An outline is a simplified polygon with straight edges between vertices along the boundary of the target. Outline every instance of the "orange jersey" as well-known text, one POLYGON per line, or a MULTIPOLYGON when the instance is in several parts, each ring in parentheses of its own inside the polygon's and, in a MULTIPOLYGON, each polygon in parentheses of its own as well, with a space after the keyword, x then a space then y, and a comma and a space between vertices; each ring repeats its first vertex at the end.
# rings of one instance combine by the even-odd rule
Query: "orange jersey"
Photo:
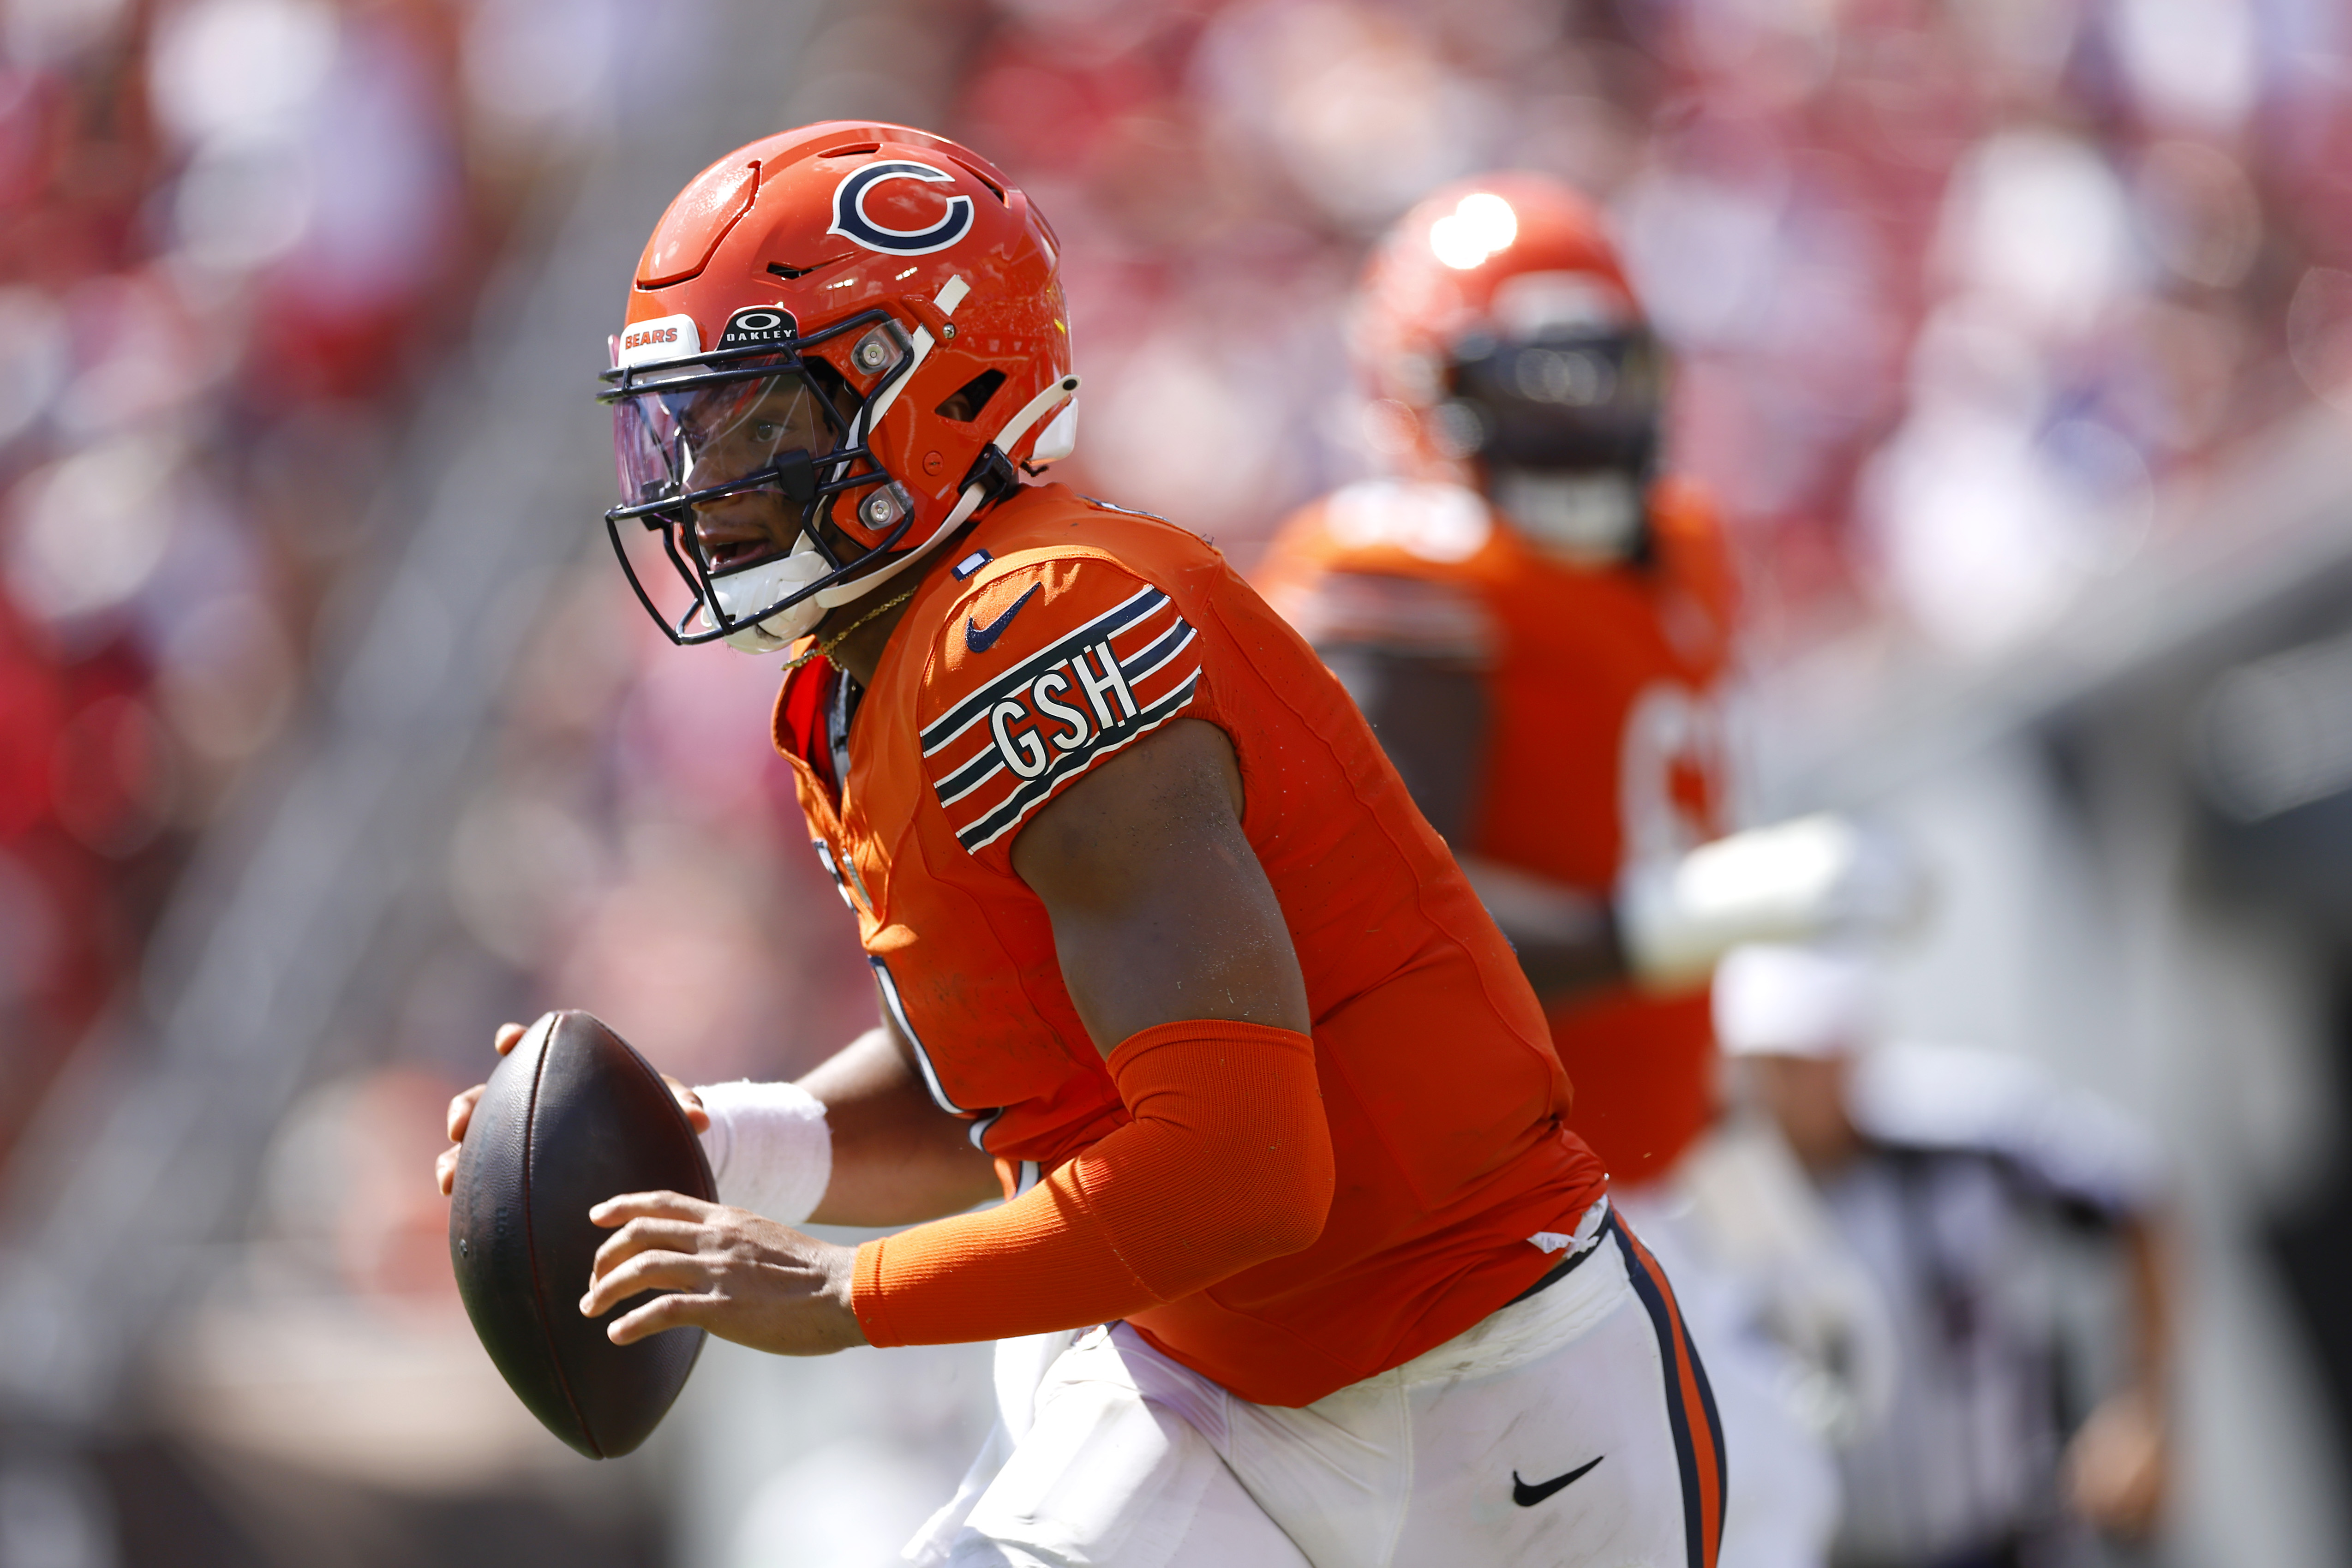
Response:
MULTIPOLYGON (((1694 487, 1669 480, 1652 489, 1653 560, 1642 565, 1592 569, 1558 563, 1494 518, 1482 498, 1458 487, 1378 479, 1346 488, 1286 522, 1257 576, 1268 600, 1318 646, 1369 643, 1475 668, 1487 688, 1489 720, 1465 852, 1514 866, 1604 900, 1627 864, 1680 853, 1726 827, 1718 689, 1726 669, 1733 593, 1728 563, 1711 509, 1694 487)), ((1622 985, 1572 997, 1549 1010, 1554 1043, 1579 1091, 1574 1124, 1618 1182, 1638 1182, 1664 1171, 1710 1121, 1714 1109, 1714 1049, 1705 994, 1659 999, 1622 985)))
POLYGON ((1063 984, 1045 908, 1011 869, 1013 840, 1038 809, 1101 759, 1177 716, 1215 723, 1232 741, 1246 796, 1242 826, 1278 896, 1304 974, 1338 1174, 1336 1196, 1318 1242, 1132 1320, 1157 1347, 1250 1400, 1297 1405, 1416 1356, 1470 1326, 1534 1282, 1552 1262, 1528 1237, 1569 1230, 1604 1188, 1599 1162, 1564 1125, 1570 1089, 1514 957, 1341 689, 1306 645, 1202 540, 1176 527, 1046 486, 1024 489, 990 511, 917 593, 849 721, 845 790, 834 786, 846 680, 820 661, 787 676, 776 710, 776 743, 793 763, 808 823, 854 910, 887 1007, 919 1053, 932 1093, 999 1162, 1009 1189, 1066 1161, 1129 1120, 1115 1087, 1063 984))

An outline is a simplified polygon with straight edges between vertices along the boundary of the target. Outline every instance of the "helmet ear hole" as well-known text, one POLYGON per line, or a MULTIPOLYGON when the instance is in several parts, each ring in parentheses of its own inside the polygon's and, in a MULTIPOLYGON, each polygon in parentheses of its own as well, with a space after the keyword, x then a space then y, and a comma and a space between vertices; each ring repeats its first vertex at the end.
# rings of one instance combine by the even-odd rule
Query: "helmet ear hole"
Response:
POLYGON ((976 419, 990 400, 1007 379, 1005 373, 992 369, 980 373, 941 402, 935 410, 938 416, 967 424, 976 419))

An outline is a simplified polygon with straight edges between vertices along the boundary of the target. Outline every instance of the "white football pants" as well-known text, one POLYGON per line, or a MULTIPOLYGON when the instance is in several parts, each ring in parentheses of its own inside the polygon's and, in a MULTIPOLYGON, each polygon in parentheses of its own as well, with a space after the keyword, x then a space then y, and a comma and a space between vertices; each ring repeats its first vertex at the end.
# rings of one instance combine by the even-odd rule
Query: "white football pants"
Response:
POLYGON ((1004 1419, 960 1493, 906 1549, 908 1561, 952 1568, 1712 1568, 1721 1524, 1724 1455, 1710 1394, 1663 1272, 1613 1219, 1584 1261, 1563 1279, 1413 1361, 1297 1409, 1254 1405, 1156 1352, 1126 1324, 1094 1330, 1056 1355, 1063 1335, 1007 1343, 999 1375, 1004 1419), (1052 1355, 1041 1380, 1022 1360, 1052 1355))
POLYGON ((1797 1420, 1785 1390, 1797 1375, 1794 1359, 1756 1329, 1746 1283, 1710 1265, 1702 1239, 1689 1235, 1693 1216, 1678 1213, 1668 1194, 1646 1189, 1612 1193, 1613 1201, 1675 1284, 1678 1302, 1709 1376, 1727 1447, 1738 1457, 1728 1479, 1718 1568, 1825 1568, 1840 1518, 1842 1492, 1834 1455, 1822 1436, 1797 1420))

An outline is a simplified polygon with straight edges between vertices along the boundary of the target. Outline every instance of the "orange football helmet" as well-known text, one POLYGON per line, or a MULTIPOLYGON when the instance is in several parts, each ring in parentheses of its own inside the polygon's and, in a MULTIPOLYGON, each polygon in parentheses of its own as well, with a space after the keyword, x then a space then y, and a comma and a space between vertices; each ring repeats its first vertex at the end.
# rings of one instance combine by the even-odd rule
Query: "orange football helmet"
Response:
POLYGON ((641 601, 675 641, 772 650, 810 631, 826 611, 866 595, 952 533, 982 504, 1018 483, 1014 472, 1066 456, 1075 443, 1074 374, 1053 229, 994 166, 950 141, 903 126, 839 121, 804 127, 740 147, 699 174, 668 206, 642 255, 600 398, 613 406, 622 502, 605 513, 610 538, 641 601), (657 594, 653 536, 687 596, 657 594))
POLYGON ((1643 549, 1643 491, 1660 460, 1664 362, 1593 206, 1570 188, 1540 174, 1499 174, 1452 185, 1422 201, 1378 245, 1362 280, 1351 329, 1352 346, 1374 393, 1405 411, 1404 461, 1424 476, 1466 482, 1486 490, 1506 520, 1570 557, 1620 560, 1643 549))

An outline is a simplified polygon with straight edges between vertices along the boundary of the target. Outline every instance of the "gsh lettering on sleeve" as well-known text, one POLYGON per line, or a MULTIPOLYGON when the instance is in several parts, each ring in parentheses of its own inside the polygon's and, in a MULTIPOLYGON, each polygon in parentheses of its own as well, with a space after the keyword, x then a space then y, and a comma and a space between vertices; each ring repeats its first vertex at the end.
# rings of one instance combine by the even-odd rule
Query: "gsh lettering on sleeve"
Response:
POLYGON ((974 853, 1013 831, 1065 783, 1184 710, 1197 689, 1201 670, 1194 631, 1162 590, 1147 587, 987 681, 924 729, 921 737, 929 778, 962 846, 974 853))

